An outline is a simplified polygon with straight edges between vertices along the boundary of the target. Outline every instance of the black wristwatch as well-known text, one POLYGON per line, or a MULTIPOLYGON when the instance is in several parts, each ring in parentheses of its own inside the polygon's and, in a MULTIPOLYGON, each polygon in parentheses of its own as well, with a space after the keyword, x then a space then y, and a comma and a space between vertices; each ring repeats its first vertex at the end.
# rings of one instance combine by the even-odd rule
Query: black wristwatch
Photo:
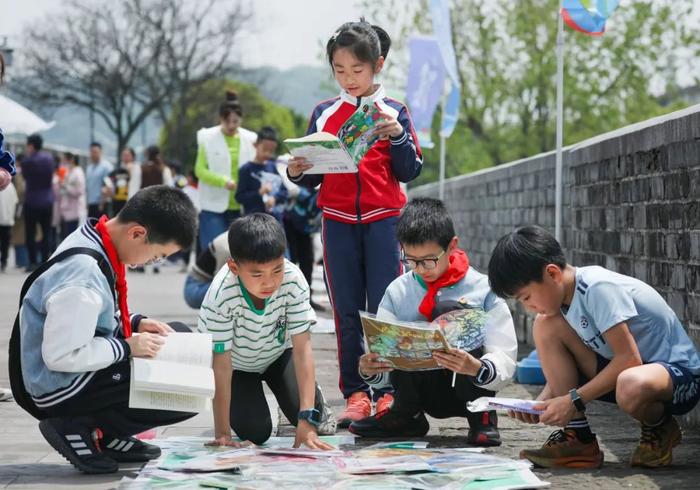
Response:
POLYGON ((303 420, 309 423, 314 426, 318 426, 321 421, 321 417, 320 412, 316 409, 312 409, 308 410, 301 410, 298 414, 298 420, 303 420))
POLYGON ((577 411, 581 412, 585 412, 586 408, 584 403, 577 391, 576 389, 573 389, 569 391, 569 392, 572 402, 577 411))

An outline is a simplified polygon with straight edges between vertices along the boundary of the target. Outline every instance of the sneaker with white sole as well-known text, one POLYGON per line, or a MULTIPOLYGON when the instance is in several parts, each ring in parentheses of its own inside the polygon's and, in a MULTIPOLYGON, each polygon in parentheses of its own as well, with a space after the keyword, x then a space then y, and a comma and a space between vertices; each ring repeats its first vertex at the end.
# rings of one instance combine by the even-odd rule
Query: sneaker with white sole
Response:
POLYGON ((161 454, 161 449, 155 445, 146 443, 133 437, 114 437, 104 436, 99 444, 103 454, 110 457, 118 462, 146 462, 159 457, 161 454))
POLYGON ((0 388, 0 402, 5 401, 12 401, 13 399, 13 395, 11 389, 5 388, 0 388))
POLYGON ((119 468, 117 461, 104 454, 96 443, 101 437, 99 429, 90 428, 81 418, 49 418, 40 421, 39 426, 40 431, 48 443, 75 467, 82 472, 88 474, 103 474, 116 472, 119 468))
POLYGON ((330 406, 326 400, 325 397, 319 387, 318 391, 320 394, 319 404, 321 405, 321 419, 317 431, 318 435, 335 435, 337 430, 337 421, 332 411, 330 406))
POLYGON ((352 422, 361 420, 371 415, 372 409, 372 403, 367 393, 363 392, 355 392, 346 399, 346 405, 345 410, 340 413, 337 418, 338 420, 337 425, 341 428, 348 428, 352 422))

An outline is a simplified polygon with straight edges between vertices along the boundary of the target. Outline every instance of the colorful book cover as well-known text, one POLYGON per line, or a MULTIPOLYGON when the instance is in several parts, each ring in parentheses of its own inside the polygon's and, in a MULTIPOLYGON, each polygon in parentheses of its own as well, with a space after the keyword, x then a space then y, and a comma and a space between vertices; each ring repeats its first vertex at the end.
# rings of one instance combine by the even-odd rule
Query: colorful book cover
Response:
POLYGON ((335 135, 325 132, 318 132, 301 137, 284 140, 284 144, 293 156, 306 158, 314 167, 304 172, 308 174, 345 173, 358 173, 358 164, 373 145, 379 138, 376 134, 376 125, 381 119, 381 113, 375 105, 365 103, 354 112, 335 135))
POLYGON ((485 334, 484 330, 488 315, 481 307, 470 307, 448 312, 436 318, 431 324, 441 329, 450 346, 469 352, 482 346, 484 342, 484 338, 485 334))
POLYGON ((374 104, 364 104, 350 117, 340 129, 338 133, 338 138, 355 163, 359 163, 379 137, 376 134, 376 126, 381 118, 380 112, 374 104))
POLYGON ((440 368, 431 354, 435 351, 445 351, 450 346, 440 329, 427 323, 417 323, 379 320, 371 313, 361 312, 360 316, 369 351, 379 354, 381 358, 391 363, 396 369, 412 371, 417 370, 427 370, 440 368))

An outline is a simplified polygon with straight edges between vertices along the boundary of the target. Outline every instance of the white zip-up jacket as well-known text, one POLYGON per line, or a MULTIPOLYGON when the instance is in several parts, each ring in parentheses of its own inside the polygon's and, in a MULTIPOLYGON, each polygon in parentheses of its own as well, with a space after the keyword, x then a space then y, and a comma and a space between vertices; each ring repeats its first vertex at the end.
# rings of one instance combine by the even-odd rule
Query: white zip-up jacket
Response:
MULTIPOLYGON (((436 303, 447 301, 456 301, 473 308, 482 308, 488 315, 484 330, 483 356, 479 359, 486 365, 481 376, 474 378, 474 384, 482 388, 493 391, 499 390, 509 382, 515 373, 518 346, 513 321, 508 307, 504 300, 496 296, 490 289, 487 276, 470 267, 462 280, 452 286, 439 289, 436 298, 436 303)), ((388 287, 378 308, 377 315, 379 319, 407 321, 426 321, 425 317, 417 310, 426 293, 426 288, 412 270, 394 280, 388 287)), ((360 373, 367 383, 376 388, 390 386, 389 373, 372 376, 365 376, 360 373)))

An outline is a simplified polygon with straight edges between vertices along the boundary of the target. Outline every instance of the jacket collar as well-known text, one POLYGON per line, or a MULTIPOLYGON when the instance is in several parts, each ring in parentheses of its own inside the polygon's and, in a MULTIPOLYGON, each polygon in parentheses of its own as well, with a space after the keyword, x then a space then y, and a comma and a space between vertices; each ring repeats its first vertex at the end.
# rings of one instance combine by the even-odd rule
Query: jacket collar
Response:
POLYGON ((373 104, 384 99, 385 93, 383 85, 379 84, 374 86, 378 87, 373 94, 365 97, 355 97, 351 95, 344 90, 341 91, 340 95, 340 99, 353 105, 357 107, 365 103, 373 104))

